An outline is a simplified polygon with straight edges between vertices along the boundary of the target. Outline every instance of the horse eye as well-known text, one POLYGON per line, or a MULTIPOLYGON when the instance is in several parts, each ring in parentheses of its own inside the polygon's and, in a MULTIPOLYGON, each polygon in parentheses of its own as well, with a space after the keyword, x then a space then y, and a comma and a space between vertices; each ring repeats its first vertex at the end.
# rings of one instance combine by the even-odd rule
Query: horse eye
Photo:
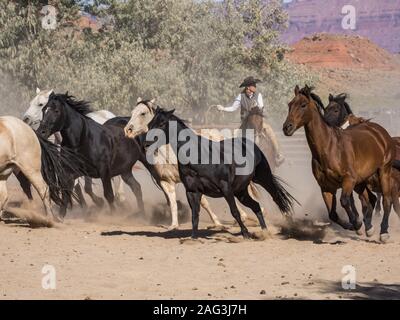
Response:
POLYGON ((300 107, 302 108, 306 108, 307 104, 304 104, 300 107))
POLYGON ((144 116, 147 114, 144 112, 139 115, 144 116))
POLYGON ((40 103, 39 106, 42 107, 43 105, 43 103, 40 103))

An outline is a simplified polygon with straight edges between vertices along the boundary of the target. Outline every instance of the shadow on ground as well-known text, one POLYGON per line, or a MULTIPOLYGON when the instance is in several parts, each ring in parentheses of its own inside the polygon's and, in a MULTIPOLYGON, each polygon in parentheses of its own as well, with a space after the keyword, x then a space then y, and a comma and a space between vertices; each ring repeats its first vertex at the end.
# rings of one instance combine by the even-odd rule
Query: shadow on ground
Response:
MULTIPOLYGON (((192 229, 185 229, 181 230, 174 230, 161 232, 145 231, 137 231, 129 232, 120 230, 104 232, 101 233, 101 236, 120 236, 124 235, 133 236, 156 237, 167 239, 173 239, 186 238, 191 237, 192 233, 192 229)), ((239 236, 241 234, 233 234, 226 230, 201 229, 197 233, 198 238, 208 238, 213 236, 217 234, 225 233, 230 235, 239 236)))
POLYGON ((400 284, 384 284, 377 282, 372 282, 357 284, 356 289, 352 290, 346 290, 342 288, 342 284, 337 282, 323 281, 319 283, 321 287, 320 292, 324 294, 336 294, 341 297, 345 299, 360 300, 400 300, 400 284))

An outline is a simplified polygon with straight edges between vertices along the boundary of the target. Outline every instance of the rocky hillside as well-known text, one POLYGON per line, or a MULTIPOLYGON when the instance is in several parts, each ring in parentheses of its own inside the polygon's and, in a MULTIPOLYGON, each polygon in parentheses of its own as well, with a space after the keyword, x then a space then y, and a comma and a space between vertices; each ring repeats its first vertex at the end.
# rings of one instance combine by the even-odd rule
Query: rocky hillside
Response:
POLYGON ((394 0, 308 0, 286 0, 286 7, 289 14, 290 27, 283 36, 283 40, 291 44, 295 43, 304 37, 315 33, 324 32, 364 36, 370 39, 381 47, 393 53, 400 53, 400 0, 394 0), (345 15, 342 12, 342 8, 347 5, 352 5, 356 10, 356 30, 344 30, 342 27, 342 20, 345 15))

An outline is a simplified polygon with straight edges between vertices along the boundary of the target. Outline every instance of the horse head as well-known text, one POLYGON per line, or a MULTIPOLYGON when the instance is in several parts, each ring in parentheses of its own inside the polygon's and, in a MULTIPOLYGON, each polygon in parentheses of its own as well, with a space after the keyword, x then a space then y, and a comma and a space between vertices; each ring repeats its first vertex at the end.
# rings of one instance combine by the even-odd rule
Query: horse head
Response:
POLYGON ((147 126, 149 122, 153 119, 155 112, 155 99, 149 100, 144 100, 139 97, 137 101, 136 107, 132 111, 131 118, 127 124, 124 129, 125 136, 132 139, 139 135, 148 131, 148 127, 147 126))
POLYGON ((40 90, 38 87, 36 90, 36 95, 30 102, 29 108, 27 109, 22 118, 25 123, 26 123, 34 129, 36 129, 42 119, 42 110, 43 108, 47 103, 51 94, 53 93, 53 90, 40 90))
POLYGON ((324 120, 330 125, 339 127, 343 125, 346 121, 349 115, 353 114, 352 111, 346 101, 347 95, 343 93, 334 97, 331 93, 329 96, 329 103, 325 110, 324 120))
POLYGON ((297 85, 294 90, 295 96, 288 104, 289 110, 288 115, 283 125, 283 131, 286 136, 292 136, 295 132, 297 130, 305 125, 311 121, 313 117, 315 111, 317 111, 322 117, 324 108, 320 98, 312 92, 314 88, 306 85, 304 88, 300 89, 297 85))

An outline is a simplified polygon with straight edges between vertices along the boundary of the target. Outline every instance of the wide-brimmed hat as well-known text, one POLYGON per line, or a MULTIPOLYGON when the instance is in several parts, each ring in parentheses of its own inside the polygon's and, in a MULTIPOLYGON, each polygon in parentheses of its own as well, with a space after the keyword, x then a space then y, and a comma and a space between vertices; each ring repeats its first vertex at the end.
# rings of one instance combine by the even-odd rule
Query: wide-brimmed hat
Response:
POLYGON ((251 86, 254 85, 254 87, 257 83, 261 82, 261 80, 257 79, 252 76, 248 76, 250 77, 245 78, 240 86, 240 88, 245 87, 251 86))

